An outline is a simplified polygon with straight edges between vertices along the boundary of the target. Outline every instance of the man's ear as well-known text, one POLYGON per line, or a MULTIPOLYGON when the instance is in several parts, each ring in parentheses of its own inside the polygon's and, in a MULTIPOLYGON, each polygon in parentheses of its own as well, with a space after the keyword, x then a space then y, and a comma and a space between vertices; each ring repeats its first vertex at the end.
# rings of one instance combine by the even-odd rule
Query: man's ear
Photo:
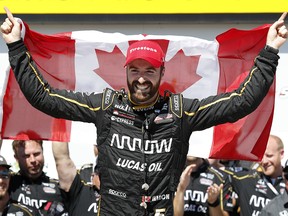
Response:
POLYGON ((165 67, 163 67, 161 71, 161 77, 163 77, 165 73, 165 67))
POLYGON ((281 159, 285 158, 284 157, 284 149, 281 149, 280 151, 281 159))

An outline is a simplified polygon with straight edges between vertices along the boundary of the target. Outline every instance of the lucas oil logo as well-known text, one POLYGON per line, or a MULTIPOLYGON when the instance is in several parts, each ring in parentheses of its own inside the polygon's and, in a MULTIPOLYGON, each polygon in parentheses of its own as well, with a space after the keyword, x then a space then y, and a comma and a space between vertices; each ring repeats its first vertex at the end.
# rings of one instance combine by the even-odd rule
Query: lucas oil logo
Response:
POLYGON ((144 171, 146 168, 148 172, 161 172, 162 170, 162 163, 151 163, 147 168, 147 163, 141 163, 138 161, 121 158, 119 158, 116 164, 116 166, 124 168, 132 169, 133 170, 144 171))

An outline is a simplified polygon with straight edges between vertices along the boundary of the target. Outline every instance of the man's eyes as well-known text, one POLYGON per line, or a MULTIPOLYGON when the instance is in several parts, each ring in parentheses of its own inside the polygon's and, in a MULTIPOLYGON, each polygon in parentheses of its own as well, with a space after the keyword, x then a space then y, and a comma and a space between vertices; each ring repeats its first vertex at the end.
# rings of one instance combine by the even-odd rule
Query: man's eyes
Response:
MULTIPOLYGON (((147 70, 143 73, 152 74, 156 73, 155 72, 154 70, 147 70)), ((140 73, 140 71, 135 69, 133 69, 129 72, 133 73, 137 74, 135 73, 140 73)))
POLYGON ((135 69, 131 69, 133 70, 130 70, 130 72, 134 73, 138 73, 139 71, 135 69))
POLYGON ((147 70, 146 72, 150 74, 154 74, 156 72, 153 70, 147 70))

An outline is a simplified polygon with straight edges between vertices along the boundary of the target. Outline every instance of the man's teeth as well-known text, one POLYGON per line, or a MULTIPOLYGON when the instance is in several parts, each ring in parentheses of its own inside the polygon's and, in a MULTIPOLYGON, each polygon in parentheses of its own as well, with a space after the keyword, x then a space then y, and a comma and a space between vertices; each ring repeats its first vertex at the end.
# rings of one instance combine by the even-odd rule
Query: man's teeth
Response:
POLYGON ((144 90, 148 88, 148 86, 146 85, 137 85, 136 87, 141 90, 144 90))

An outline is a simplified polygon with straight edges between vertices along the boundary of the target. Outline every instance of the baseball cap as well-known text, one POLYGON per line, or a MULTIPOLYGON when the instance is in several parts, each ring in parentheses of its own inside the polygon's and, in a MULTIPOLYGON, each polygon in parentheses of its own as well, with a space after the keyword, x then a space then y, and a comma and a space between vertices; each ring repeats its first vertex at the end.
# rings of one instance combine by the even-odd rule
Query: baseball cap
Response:
POLYGON ((137 59, 142 59, 148 61, 153 67, 157 68, 164 64, 164 58, 165 56, 163 51, 159 44, 156 42, 151 41, 147 40, 143 40, 135 42, 129 46, 127 53, 125 65, 126 66, 131 62, 137 59))
POLYGON ((8 169, 12 166, 8 165, 6 159, 2 156, 0 154, 0 166, 3 166, 7 168, 8 169))

